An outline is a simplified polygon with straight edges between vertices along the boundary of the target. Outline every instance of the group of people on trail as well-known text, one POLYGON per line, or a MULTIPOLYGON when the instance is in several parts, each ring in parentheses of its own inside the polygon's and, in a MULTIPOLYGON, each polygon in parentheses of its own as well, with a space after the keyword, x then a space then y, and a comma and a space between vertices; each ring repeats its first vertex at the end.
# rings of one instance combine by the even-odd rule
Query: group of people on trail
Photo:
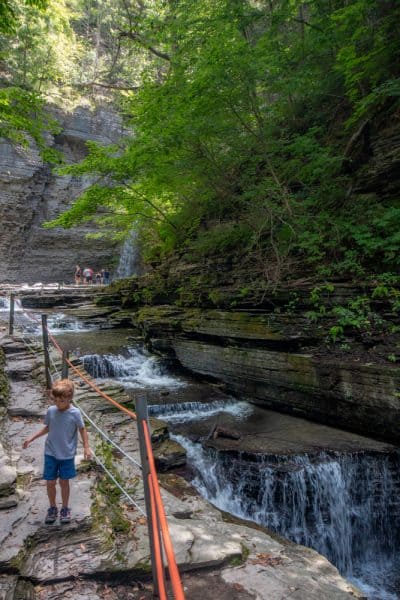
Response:
POLYGON ((80 283, 91 284, 95 283, 107 285, 110 281, 110 274, 108 270, 104 268, 94 274, 93 268, 86 267, 82 270, 78 263, 75 268, 74 277, 76 286, 82 284, 80 283))

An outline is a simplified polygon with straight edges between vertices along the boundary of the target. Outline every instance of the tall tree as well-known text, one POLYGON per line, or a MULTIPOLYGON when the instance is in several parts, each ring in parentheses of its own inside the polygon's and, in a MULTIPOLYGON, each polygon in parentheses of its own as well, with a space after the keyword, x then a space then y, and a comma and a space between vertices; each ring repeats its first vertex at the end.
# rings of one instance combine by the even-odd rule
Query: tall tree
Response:
MULTIPOLYGON (((0 4, 0 32, 8 34, 14 32, 19 20, 19 10, 18 3, 13 0, 2 0, 0 4)), ((25 0, 24 3, 26 7, 35 7, 41 9, 45 9, 47 5, 47 0, 25 0)))
POLYGON ((282 277, 295 259, 316 269, 336 261, 338 269, 362 268, 368 254, 381 255, 388 269, 398 260, 383 249, 390 236, 392 246, 398 244, 391 234, 397 209, 389 202, 369 206, 361 230, 348 183, 352 170, 346 155, 364 120, 372 119, 384 102, 386 109, 394 111, 398 105, 398 39, 394 33, 399 17, 399 3, 374 0, 321 0, 306 4, 298 0, 277 0, 267 3, 251 0, 149 1, 121 3, 120 19, 115 34, 148 56, 135 78, 138 89, 125 95, 124 110, 133 135, 117 148, 104 149, 91 145, 89 158, 70 172, 94 172, 100 176, 95 188, 88 190, 67 214, 61 216, 54 224, 68 226, 94 215, 100 204, 115 212, 120 227, 139 223, 150 252, 164 254, 174 248, 198 254, 208 254, 236 247, 238 254, 256 253, 261 263, 271 258, 278 264, 277 275, 282 277), (388 225, 385 232, 368 219, 374 210, 388 225), (337 224, 333 237, 332 220, 337 224))
POLYGON ((7 10, 8 18, 3 24, 5 33, 0 40, 0 59, 2 67, 0 78, 0 135, 26 146, 33 139, 38 146, 45 160, 58 161, 58 155, 47 145, 44 133, 48 131, 57 132, 57 124, 44 108, 50 92, 69 78, 72 71, 73 56, 76 50, 73 32, 69 25, 70 14, 65 3, 52 0, 14 0, 13 4, 8 3, 7 10))

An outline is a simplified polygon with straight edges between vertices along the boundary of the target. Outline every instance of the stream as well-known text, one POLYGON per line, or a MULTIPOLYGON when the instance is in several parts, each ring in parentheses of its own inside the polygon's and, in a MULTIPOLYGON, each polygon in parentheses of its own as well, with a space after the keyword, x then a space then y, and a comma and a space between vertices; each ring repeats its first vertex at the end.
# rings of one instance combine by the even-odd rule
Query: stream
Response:
MULTIPOLYGON (((309 546, 325 556, 339 569, 340 573, 358 586, 370 600, 395 600, 400 598, 400 450, 373 440, 264 409, 247 401, 228 396, 219 386, 199 382, 171 372, 159 359, 149 354, 136 338, 134 332, 126 329, 98 331, 61 313, 51 313, 49 327, 62 347, 79 355, 85 368, 93 377, 120 382, 133 397, 139 393, 147 398, 150 413, 168 422, 172 437, 186 449, 189 478, 199 493, 219 508, 241 518, 253 521, 299 544, 309 546), (241 440, 208 440, 209 433, 217 423, 241 433, 241 440)), ((32 335, 38 334, 38 325, 31 319, 32 335)))

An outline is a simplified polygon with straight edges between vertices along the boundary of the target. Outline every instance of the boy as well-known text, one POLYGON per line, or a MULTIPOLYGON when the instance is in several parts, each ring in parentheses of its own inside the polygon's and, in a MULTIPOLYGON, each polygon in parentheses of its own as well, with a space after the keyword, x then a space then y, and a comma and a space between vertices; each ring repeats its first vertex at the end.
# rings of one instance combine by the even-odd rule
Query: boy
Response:
POLYGON ((61 490, 62 506, 60 514, 60 523, 67 523, 71 522, 71 511, 68 506, 70 491, 69 479, 76 476, 74 460, 76 452, 78 437, 77 432, 79 431, 83 442, 85 459, 89 459, 91 455, 88 439, 88 435, 79 409, 71 405, 74 391, 74 383, 66 378, 55 383, 52 388, 51 395, 55 405, 49 407, 44 420, 45 427, 22 444, 25 450, 31 442, 44 435, 48 434, 45 444, 44 469, 43 479, 47 481, 47 492, 50 504, 44 523, 55 523, 58 513, 56 502, 56 481, 58 477, 61 490))

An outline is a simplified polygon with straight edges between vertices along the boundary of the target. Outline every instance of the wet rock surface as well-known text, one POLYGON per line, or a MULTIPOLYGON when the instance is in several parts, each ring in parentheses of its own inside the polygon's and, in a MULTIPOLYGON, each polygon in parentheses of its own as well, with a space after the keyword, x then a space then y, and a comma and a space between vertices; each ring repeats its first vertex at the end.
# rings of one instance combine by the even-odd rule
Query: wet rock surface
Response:
POLYGON ((207 418, 203 418, 195 423, 179 423, 170 427, 176 432, 201 441, 204 445, 222 450, 258 455, 277 455, 288 456, 300 454, 314 455, 323 452, 338 452, 355 453, 359 452, 384 453, 397 452, 397 447, 362 436, 331 427, 311 422, 304 419, 282 414, 254 405, 246 414, 239 417, 226 413, 222 415, 207 418), (210 438, 209 433, 218 425, 234 430, 241 430, 241 438, 236 440, 225 437, 210 438))
MULTIPOLYGON (((73 520, 70 525, 45 526, 43 522, 47 501, 44 483, 41 479, 43 438, 36 441, 24 452, 21 448, 22 441, 41 426, 41 413, 45 412, 47 400, 43 393, 42 380, 36 369, 40 357, 34 354, 30 366, 32 398, 28 397, 27 380, 13 378, 7 412, 2 416, 2 435, 10 462, 16 472, 16 506, 3 509, 1 514, 0 597, 9 600, 22 598, 36 600, 66 598, 94 600, 126 597, 139 598, 151 597, 148 585, 149 567, 149 554, 146 522, 137 507, 119 499, 114 505, 107 504, 107 496, 111 491, 101 470, 83 463, 73 484, 72 500, 73 520), (23 397, 27 402, 22 411, 23 397)), ((189 486, 181 480, 179 493, 162 492, 177 560, 182 571, 207 567, 212 571, 183 575, 186 598, 214 598, 217 590, 222 598, 239 599, 284 597, 296 591, 296 598, 353 598, 362 596, 343 579, 328 561, 313 551, 304 549, 242 524, 226 523, 219 512, 197 496, 189 486), (240 574, 256 565, 257 577, 243 582, 240 574)), ((136 428, 129 416, 106 407, 106 400, 95 395, 85 387, 76 386, 76 403, 136 461, 139 457, 136 428)), ((144 506, 140 469, 123 455, 116 452, 115 470, 140 508, 144 506)), ((11 363, 20 361, 18 346, 3 337, 4 344, 14 346, 7 358, 7 368, 13 373, 18 371, 11 363)), ((119 385, 102 387, 119 401, 131 402, 119 385)), ((96 453, 104 460, 95 431, 90 429, 90 442, 96 453)), ((27 362, 26 351, 21 341, 20 352, 27 362)), ((55 354, 52 361, 59 368, 59 360, 55 354)), ((163 426, 153 423, 157 431, 163 426)))

